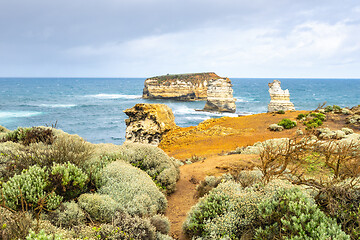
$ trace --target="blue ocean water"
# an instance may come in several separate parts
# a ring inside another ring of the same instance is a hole
[[[195,109],[203,109],[205,101],[189,102],[182,102],[162,100],[146,100],[141,98],[145,78],[0,78],[0,125],[10,129],[15,129],[20,126],[27,127],[54,124],[57,120],[57,127],[69,133],[78,135],[93,143],[106,143],[123,144],[126,126],[124,121],[126,117],[122,110],[132,107],[137,103],[163,103],[172,108],[177,125],[183,127],[195,125],[209,118],[225,116],[236,116],[240,114],[251,114],[265,112],[270,99],[268,91],[268,83],[274,79],[232,78],[234,95],[237,99],[237,114],[217,114],[195,111]],[[297,110],[312,110],[325,101],[329,104],[334,104],[344,107],[351,107],[360,104],[360,79],[279,79],[282,83],[282,88],[290,91],[291,99]]]

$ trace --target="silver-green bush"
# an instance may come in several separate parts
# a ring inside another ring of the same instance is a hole
[[[151,223],[149,219],[145,218],[141,218],[138,216],[131,216],[125,213],[118,212],[115,216],[112,225],[108,224],[106,225],[102,225],[99,230],[98,235],[101,239],[117,240],[118,239],[135,239],[152,240],[156,240],[156,229]]]
[[[174,159],[169,157],[164,151],[157,147],[151,145],[145,144],[134,143],[130,144],[124,144],[122,147],[122,153],[125,157],[132,165],[136,166],[145,171],[158,183],[165,189],[168,194],[175,191],[176,182],[179,178],[179,170],[177,165]]]
[[[78,204],[73,201],[69,202],[66,202],[61,204],[59,208],[57,208],[54,212],[50,214],[52,223],[58,226],[67,228],[82,224],[85,222],[85,215],[84,211],[80,208]]]
[[[109,222],[112,220],[113,216],[120,206],[119,205],[116,201],[109,196],[95,193],[96,194],[85,193],[87,194],[82,194],[78,199],[78,203],[81,208],[90,215],[90,217],[94,220],[104,222]]]
[[[101,194],[105,194],[110,196],[118,203],[122,210],[132,215],[151,216],[157,213],[164,212],[167,206],[167,201],[164,195],[161,193],[152,180],[145,172],[123,161],[119,160],[112,163],[103,169],[98,192]]]
[[[186,234],[191,237],[202,237],[206,239],[237,238],[241,238],[242,235],[253,228],[257,223],[259,217],[258,204],[267,199],[271,198],[278,188],[285,188],[291,185],[282,181],[274,181],[265,186],[265,187],[260,184],[255,184],[251,187],[243,188],[240,184],[233,181],[228,181],[221,183],[204,197],[200,199],[196,205],[192,207],[183,226],[183,228]]]

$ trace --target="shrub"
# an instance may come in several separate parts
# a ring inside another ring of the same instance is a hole
[[[314,202],[313,199],[307,196],[298,188],[293,188],[289,189],[281,189],[277,191],[273,198],[266,200],[259,204],[260,214],[262,220],[265,226],[257,229],[255,235],[255,239],[302,239],[340,239],[350,239],[349,236],[344,233],[339,225],[337,225],[336,221],[326,216],[317,206]]]
[[[27,145],[34,143],[42,142],[46,144],[52,144],[54,141],[54,135],[51,128],[37,127],[34,127],[30,128],[19,128],[13,131],[7,133],[3,139],[1,140],[4,141],[21,142],[22,144]]]
[[[98,192],[102,194],[106,194],[112,197],[117,202],[118,202],[123,211],[141,216],[152,215],[163,212],[166,209],[167,201],[165,197],[159,190],[151,179],[146,173],[139,169],[134,167],[128,163],[119,160],[110,164],[103,169]]]
[[[270,124],[269,127],[270,131],[281,131],[285,128],[284,127],[277,124]]]
[[[344,231],[351,236],[351,239],[360,239],[360,224],[358,220],[358,217],[360,213],[360,189],[356,187],[356,188],[348,184],[341,183],[339,184],[330,184],[320,190],[315,198],[316,202],[325,213],[332,217],[337,219],[338,223],[340,223]]]
[[[57,208],[54,212],[49,214],[51,219],[51,222],[57,226],[64,227],[68,228],[71,227],[82,224],[85,222],[85,215],[83,211],[79,206],[78,204],[73,201],[69,202],[66,202],[61,204],[59,208]]]
[[[44,230],[42,230],[38,233],[36,234],[34,231],[30,230],[29,234],[26,238],[26,240],[62,240],[62,239],[61,235],[56,234],[52,235],[52,234],[50,235],[46,234]]]
[[[330,105],[325,108],[325,112],[332,112],[333,110],[333,106]]]
[[[63,198],[51,191],[51,187],[49,184],[49,175],[46,170],[46,167],[42,168],[38,166],[32,166],[27,170],[23,170],[20,175],[16,175],[3,184],[1,191],[2,191],[2,199],[9,208],[16,210],[24,208],[24,204],[29,207],[33,209],[39,208],[38,209],[40,212],[42,207],[50,210],[55,209],[59,206]],[[48,190],[50,187],[50,191]]]
[[[55,188],[55,192],[60,195],[66,200],[72,199],[76,197],[86,190],[86,185],[88,181],[88,176],[79,168],[73,164],[68,162],[64,164],[54,164],[51,170],[50,179],[52,184]]]
[[[145,218],[141,218],[137,216],[131,216],[125,213],[119,212],[115,214],[114,219],[112,225],[107,224],[101,226],[98,230],[97,234],[98,238],[103,239],[115,240],[116,239],[135,239],[152,240],[156,240],[156,228],[151,224],[150,220]]]
[[[281,120],[278,124],[280,126],[284,127],[286,129],[290,129],[296,126],[297,125],[296,122],[290,120],[290,119],[285,118]]]
[[[9,130],[4,127],[0,125],[0,133],[10,132],[9,131]]]
[[[134,166],[139,168],[147,173],[153,179],[157,186],[164,190],[167,193],[171,193],[175,191],[176,183],[179,178],[179,171],[178,166],[173,158],[170,158],[164,151],[157,147],[146,144],[133,143],[131,144],[124,144],[119,150],[121,153],[121,159],[124,159],[130,163]]]
[[[285,114],[285,111],[284,110],[280,110],[276,112],[279,114]]]
[[[25,239],[31,227],[31,217],[28,213],[22,212],[12,212],[9,210],[2,207],[0,207],[0,235],[1,239],[5,240],[18,239]]]
[[[214,176],[206,176],[203,182],[202,180],[196,187],[197,192],[196,197],[202,197],[209,193],[212,189],[217,187],[221,182],[228,180],[233,180],[233,178],[232,176],[228,174],[224,174],[224,175],[218,177]]]
[[[78,203],[81,208],[90,215],[91,218],[97,221],[104,222],[110,222],[112,219],[115,213],[119,208],[119,204],[110,197],[111,196],[98,194],[97,193],[93,194],[85,193],[87,194],[82,194],[78,199]]]
[[[301,120],[307,117],[309,115],[307,114],[300,113],[297,117],[296,119],[299,120]]]
[[[59,163],[64,163],[69,162],[79,167],[84,168],[84,162],[89,159],[90,159],[94,151],[94,148],[92,144],[87,142],[79,136],[66,134],[62,134],[57,136],[56,140],[51,148],[47,158],[52,160],[51,165],[52,162]]]
[[[161,234],[165,234],[165,235],[169,233],[170,227],[170,223],[168,219],[168,218],[163,215],[154,215],[150,220],[151,224],[157,229],[155,230],[161,233]]]

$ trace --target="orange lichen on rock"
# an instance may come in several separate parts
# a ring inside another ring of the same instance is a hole
[[[194,155],[201,156],[208,156],[230,151],[239,147],[251,145],[259,141],[263,141],[269,139],[287,137],[294,135],[297,129],[304,126],[299,126],[295,128],[280,132],[274,132],[269,130],[268,127],[270,124],[277,123],[284,118],[288,118],[295,120],[299,113],[305,113],[305,111],[297,111],[295,112],[287,112],[284,114],[278,114],[264,113],[246,116],[234,117],[226,117],[206,120],[195,127],[180,128],[172,130],[165,134],[159,146],[161,148],[171,156],[181,159],[189,158]]]

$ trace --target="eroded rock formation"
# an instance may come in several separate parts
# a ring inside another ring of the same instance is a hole
[[[163,135],[172,129],[177,127],[174,121],[175,119],[171,109],[167,105],[161,104],[137,104],[133,107],[124,111],[124,113],[130,118],[125,120],[127,126],[126,131],[126,142],[136,142],[155,145],[157,146],[160,142]]]
[[[179,74],[173,75],[166,75],[149,78],[145,80],[143,92],[143,98],[150,99],[169,99],[186,101],[203,100],[207,100],[207,88],[209,80],[219,79],[220,77],[216,74],[212,72],[206,73]]]
[[[220,78],[218,79],[211,80],[208,82],[207,95],[207,101],[205,106],[203,110],[205,111],[228,112],[234,113],[236,111],[235,98],[233,98],[233,92],[232,85],[230,79],[226,78]]]
[[[276,112],[281,110],[286,111],[291,110],[295,110],[294,105],[294,104],[290,102],[290,94],[288,89],[284,90],[281,89],[281,82],[278,80],[274,80],[273,82],[268,84],[269,86],[269,91],[271,99],[270,103],[268,105],[268,112]]]

